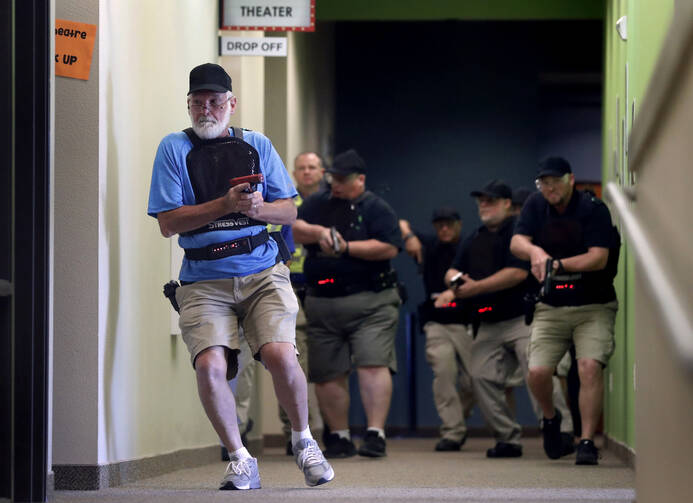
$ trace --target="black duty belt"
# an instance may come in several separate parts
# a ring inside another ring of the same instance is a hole
[[[261,245],[266,243],[269,239],[269,234],[265,228],[263,231],[254,236],[250,236],[230,241],[216,243],[200,248],[184,248],[185,255],[188,260],[214,260],[224,258],[231,256],[250,253],[254,249]]]
[[[307,282],[306,291],[308,295],[318,297],[334,297],[350,295],[366,291],[379,292],[385,289],[394,287],[397,283],[396,271],[393,270],[377,273],[369,279],[358,281],[344,277],[330,277],[319,280],[316,282]]]

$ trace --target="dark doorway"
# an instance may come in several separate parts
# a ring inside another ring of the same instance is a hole
[[[568,147],[584,156],[574,163],[576,177],[583,164],[591,169],[601,165],[601,91],[603,23],[599,21],[445,21],[437,22],[337,22],[335,34],[336,102],[335,153],[355,147],[369,164],[367,187],[387,199],[400,217],[409,220],[418,231],[432,232],[430,218],[433,208],[446,205],[456,207],[463,218],[463,235],[479,225],[475,204],[469,193],[494,177],[503,179],[512,186],[533,187],[537,162],[546,155],[570,155],[553,149]],[[424,337],[414,326],[414,335],[405,333],[408,317],[423,300],[423,287],[413,261],[402,252],[393,262],[409,293],[409,301],[404,305],[397,342],[399,372],[395,377],[395,388],[388,425],[433,430],[439,423],[431,392],[432,372],[425,360]],[[537,426],[525,389],[519,389],[518,418],[523,425]],[[361,425],[364,419],[356,386],[352,386],[352,424]],[[484,423],[477,411],[468,424],[479,427]]]
[[[3,157],[0,185],[0,333],[2,340],[0,370],[0,446],[0,499],[28,502],[46,501],[47,455],[48,356],[49,240],[50,68],[53,59],[50,53],[50,4],[39,0],[2,2],[1,12],[3,40],[2,57],[2,101],[0,113],[5,125],[1,149]]]

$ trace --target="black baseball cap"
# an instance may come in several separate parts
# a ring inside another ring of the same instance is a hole
[[[494,198],[512,199],[512,189],[501,180],[495,179],[488,182],[483,188],[471,192],[470,195],[474,197],[486,196]]]
[[[562,176],[568,173],[572,173],[571,167],[567,160],[561,157],[548,157],[539,163],[539,168],[537,174],[537,178],[540,178],[544,176]]]
[[[232,91],[232,82],[231,78],[225,70],[219,65],[211,63],[206,63],[196,67],[191,70],[189,78],[189,90],[188,95],[195,92],[204,90],[218,92],[223,92]]]
[[[433,211],[432,218],[432,222],[443,220],[461,220],[459,213],[454,208],[450,207],[441,207]]]
[[[518,187],[512,191],[512,204],[515,205],[522,206],[526,200],[534,191],[528,188],[524,187]]]
[[[335,156],[333,160],[332,165],[328,167],[326,171],[333,174],[344,176],[354,173],[366,174],[366,166],[365,162],[354,149],[350,149]]]

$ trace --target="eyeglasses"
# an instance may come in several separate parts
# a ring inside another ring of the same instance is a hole
[[[567,173],[562,176],[558,177],[554,176],[546,176],[536,179],[535,182],[536,187],[540,190],[543,188],[552,188],[557,186],[562,183],[566,183],[569,178],[569,173]]]
[[[342,176],[344,175],[335,175],[331,173],[327,173],[325,176],[325,179],[328,184],[344,184],[352,181],[356,179],[359,173],[352,173],[348,175]]]
[[[225,99],[219,100],[215,99],[207,101],[203,104],[196,102],[191,103],[188,105],[190,110],[197,113],[201,112],[205,108],[210,111],[218,110],[222,110],[226,104],[231,99],[230,97]]]

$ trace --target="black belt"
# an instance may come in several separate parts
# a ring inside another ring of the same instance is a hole
[[[224,258],[231,256],[250,253],[254,249],[261,245],[266,243],[269,239],[269,235],[266,229],[262,229],[264,230],[256,235],[225,242],[216,243],[200,248],[188,248],[184,249],[187,260],[214,260]]]
[[[317,297],[332,297],[345,296],[367,291],[376,291],[370,283],[352,283],[343,285],[326,287],[322,286],[317,287],[313,286],[307,286],[306,291],[307,295]]]
[[[375,274],[369,281],[351,281],[346,277],[325,279],[321,281],[308,283],[306,289],[307,295],[318,297],[333,297],[350,295],[366,291],[379,292],[397,285],[397,278],[395,270],[383,272]]]

